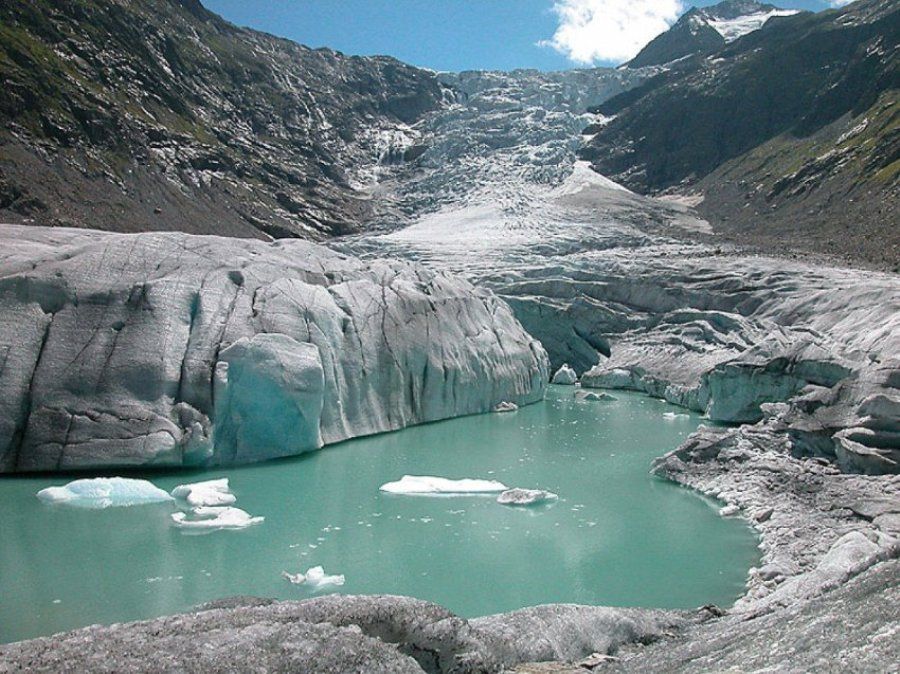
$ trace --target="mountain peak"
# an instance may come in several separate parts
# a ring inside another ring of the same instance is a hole
[[[724,0],[718,4],[707,7],[693,7],[682,15],[671,28],[654,39],[627,65],[632,68],[664,64],[690,55],[711,53],[742,36],[759,29],[772,17],[794,15],[800,10],[784,9],[754,0]]]

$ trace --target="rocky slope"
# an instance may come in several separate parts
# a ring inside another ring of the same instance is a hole
[[[174,230],[235,236],[316,238],[352,230],[392,205],[372,200],[367,189],[379,167],[382,136],[399,133],[441,103],[445,92],[432,74],[384,57],[349,57],[326,49],[314,50],[261,33],[235,27],[203,8],[197,0],[79,0],[71,2],[11,2],[0,5],[0,73],[6,90],[0,102],[0,213],[2,221],[87,227],[116,231]]]
[[[752,0],[725,0],[715,5],[703,8],[693,7],[683,14],[672,27],[649,42],[626,66],[634,68],[666,64],[688,56],[707,55],[719,50],[729,42],[760,28],[773,18],[797,14],[796,10],[784,9]]]
[[[598,111],[616,118],[598,131],[582,153],[602,173],[639,192],[688,195],[719,232],[739,242],[758,245],[763,251],[789,247],[833,254],[890,268],[900,264],[898,153],[898,94],[900,87],[900,6],[889,0],[859,0],[841,10],[782,17],[706,56],[692,56],[672,65],[640,87],[600,105]]]
[[[546,356],[540,345],[521,328],[506,305],[491,294],[440,273],[397,262],[362,262],[297,239],[269,244],[171,233],[129,235],[8,225],[0,227],[0,387],[0,472],[63,470],[139,465],[172,466],[239,463],[301,453],[351,437],[396,429],[411,424],[489,410],[502,400],[522,404],[541,398],[548,375]]]

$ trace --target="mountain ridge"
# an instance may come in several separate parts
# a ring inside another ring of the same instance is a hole
[[[785,17],[708,55],[694,55],[674,63],[636,88],[595,107],[595,111],[614,118],[596,131],[580,153],[596,170],[640,193],[660,195],[687,195],[718,232],[737,241],[769,249],[798,248],[891,268],[900,264],[900,234],[897,230],[900,165],[900,6],[887,0],[860,0],[843,9]]]

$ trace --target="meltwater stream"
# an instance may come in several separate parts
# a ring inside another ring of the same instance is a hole
[[[0,542],[0,643],[92,624],[141,619],[184,610],[201,602],[239,594],[298,599],[314,595],[306,586],[289,584],[282,576],[322,564],[328,574],[345,574],[344,593],[399,593],[435,601],[462,615],[477,616],[548,602],[686,608],[711,603],[729,605],[742,591],[747,569],[758,561],[755,535],[741,520],[720,518],[712,501],[647,474],[651,459],[674,448],[701,420],[659,400],[617,391],[613,402],[575,401],[572,387],[551,387],[544,401],[512,413],[471,416],[343,443],[300,458],[224,470],[139,475],[168,490],[181,483],[228,476],[239,507],[266,520],[247,529],[192,535],[171,525],[172,504],[85,510],[43,503],[34,496],[39,489],[69,481],[61,476],[0,479],[0,510],[3,520]],[[496,479],[510,486],[545,488],[560,495],[551,506],[520,508],[497,505],[495,496],[404,496],[381,493],[378,486],[407,474]]]

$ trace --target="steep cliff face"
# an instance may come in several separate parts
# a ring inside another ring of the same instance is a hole
[[[387,205],[374,203],[367,191],[372,167],[378,165],[381,135],[398,132],[440,105],[444,91],[433,75],[386,57],[350,57],[325,49],[315,50],[227,23],[192,0],[77,0],[63,3],[40,1],[3,3],[0,7],[0,72],[5,88],[0,107],[0,218],[6,221],[88,227],[118,231],[175,230],[236,236],[316,238],[349,231]]]
[[[410,424],[487,411],[503,400],[523,404],[539,399],[548,378],[547,358],[541,345],[525,332],[502,300],[463,281],[401,262],[363,262],[299,240],[267,243],[169,233],[131,235],[2,225],[0,229],[0,389],[0,472],[148,465],[165,466],[232,464],[296,454],[352,437],[401,428]]]
[[[895,226],[898,216],[900,134],[897,104],[900,79],[900,6],[889,0],[860,0],[841,10],[778,18],[710,55],[687,57],[632,91],[601,105],[598,111],[616,118],[599,130],[581,153],[596,169],[631,188],[646,193],[694,193],[700,211],[723,233],[767,249],[784,245],[844,255],[888,266],[900,263],[900,234]]]

